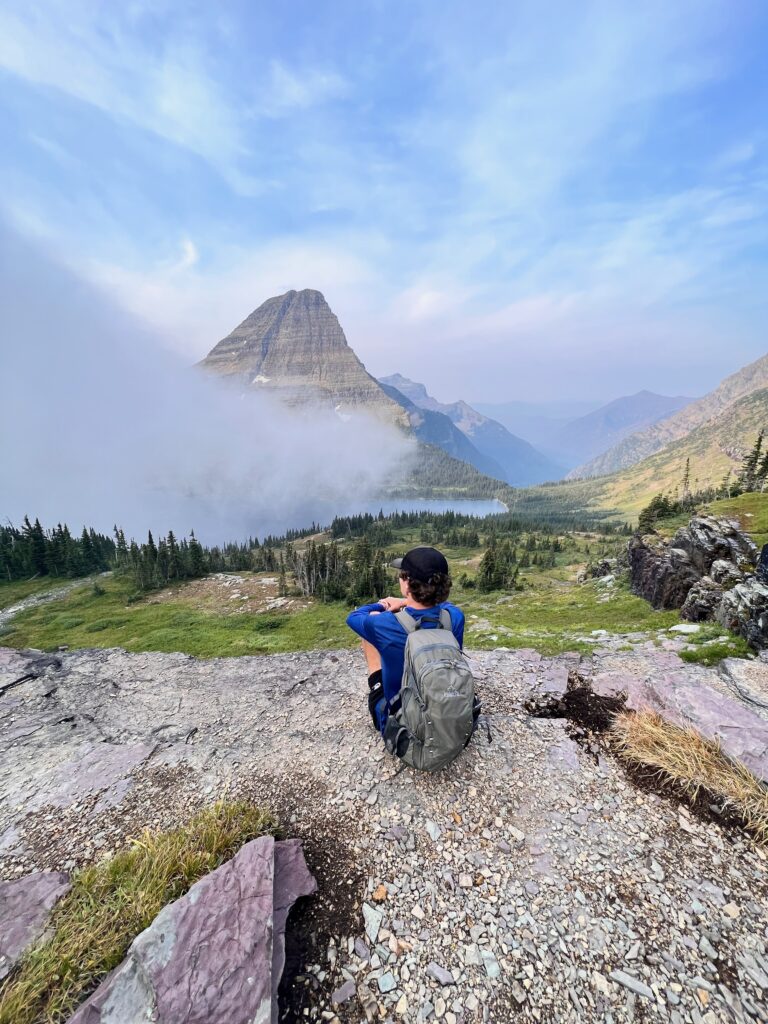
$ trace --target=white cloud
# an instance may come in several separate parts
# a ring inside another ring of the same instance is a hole
[[[273,60],[270,64],[270,77],[262,95],[257,103],[257,108],[269,116],[282,116],[296,109],[305,109],[346,95],[348,91],[348,84],[338,73],[317,68],[304,68],[300,71],[290,69],[283,61]]]
[[[67,4],[21,5],[0,8],[0,67],[36,85],[51,88],[97,108],[117,120],[132,123],[194,153],[212,165],[239,190],[248,193],[258,191],[260,184],[243,171],[241,164],[248,152],[239,109],[213,74],[204,51],[194,42],[171,38],[157,50],[132,29],[130,19],[121,17],[120,8],[97,7],[86,0],[74,0]]]
[[[181,259],[141,269],[128,269],[118,265],[95,261],[71,267],[109,293],[123,308],[140,317],[157,331],[168,347],[193,360],[200,358],[254,309],[268,298],[291,289],[315,288],[323,292],[334,310],[359,302],[361,294],[374,295],[379,283],[372,267],[352,252],[366,248],[360,241],[352,247],[341,241],[315,244],[299,240],[281,240],[252,250],[236,249],[220,253],[215,267],[207,262],[204,270],[197,265],[197,246],[187,239]]]

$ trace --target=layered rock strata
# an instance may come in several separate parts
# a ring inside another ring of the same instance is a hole
[[[384,393],[376,380],[369,374],[348,343],[338,320],[319,290],[304,289],[268,299],[213,348],[200,364],[203,369],[226,378],[245,390],[267,390],[292,405],[319,403],[344,411],[366,410],[380,418],[405,427],[409,423],[405,411]]]

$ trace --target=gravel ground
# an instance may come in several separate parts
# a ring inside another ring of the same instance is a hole
[[[366,1021],[653,1021],[691,1022],[768,1021],[768,856],[747,837],[633,781],[609,754],[584,751],[570,736],[565,720],[531,717],[522,706],[533,680],[573,669],[588,673],[589,659],[502,650],[471,655],[487,719],[465,755],[434,777],[403,770],[384,752],[366,717],[362,658],[348,651],[200,661],[185,656],[101,651],[72,652],[0,697],[0,878],[42,867],[69,869],[98,857],[146,827],[168,827],[215,797],[246,795],[276,807],[287,834],[301,836],[320,891],[296,910],[282,995],[282,1020]],[[35,657],[0,650],[0,680],[35,670]]]

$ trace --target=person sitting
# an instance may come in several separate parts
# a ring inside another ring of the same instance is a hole
[[[399,693],[403,675],[405,646],[408,634],[397,620],[396,613],[404,610],[416,620],[421,620],[421,628],[438,628],[441,609],[445,609],[450,617],[452,632],[462,648],[465,618],[462,611],[447,600],[452,584],[446,557],[434,547],[420,546],[409,551],[405,556],[390,563],[391,567],[399,570],[400,597],[388,597],[353,610],[347,618],[347,625],[361,637],[368,672],[369,708],[374,725],[383,733],[391,704]]]

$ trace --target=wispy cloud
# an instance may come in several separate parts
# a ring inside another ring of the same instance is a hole
[[[755,356],[768,293],[764,239],[768,214],[768,152],[762,119],[768,86],[757,41],[768,22],[761,4],[748,0],[736,10],[724,0],[651,1],[636,8],[599,2],[497,5],[483,1],[478,8],[393,5],[295,13],[235,4],[224,11],[168,0],[158,4],[26,3],[9,0],[0,14],[0,68],[5,69],[8,147],[0,163],[0,202],[15,223],[45,239],[62,260],[159,328],[169,346],[195,359],[263,299],[289,287],[323,288],[364,360],[380,372],[424,360],[426,378],[446,381],[468,353],[478,368],[474,390],[504,397],[510,387],[533,388],[546,366],[544,388],[568,391],[582,365],[590,367],[592,388],[619,388],[632,345],[642,336],[652,385],[661,389],[670,349],[715,335],[700,325],[716,325],[729,335],[728,349],[696,356],[713,376]]]

